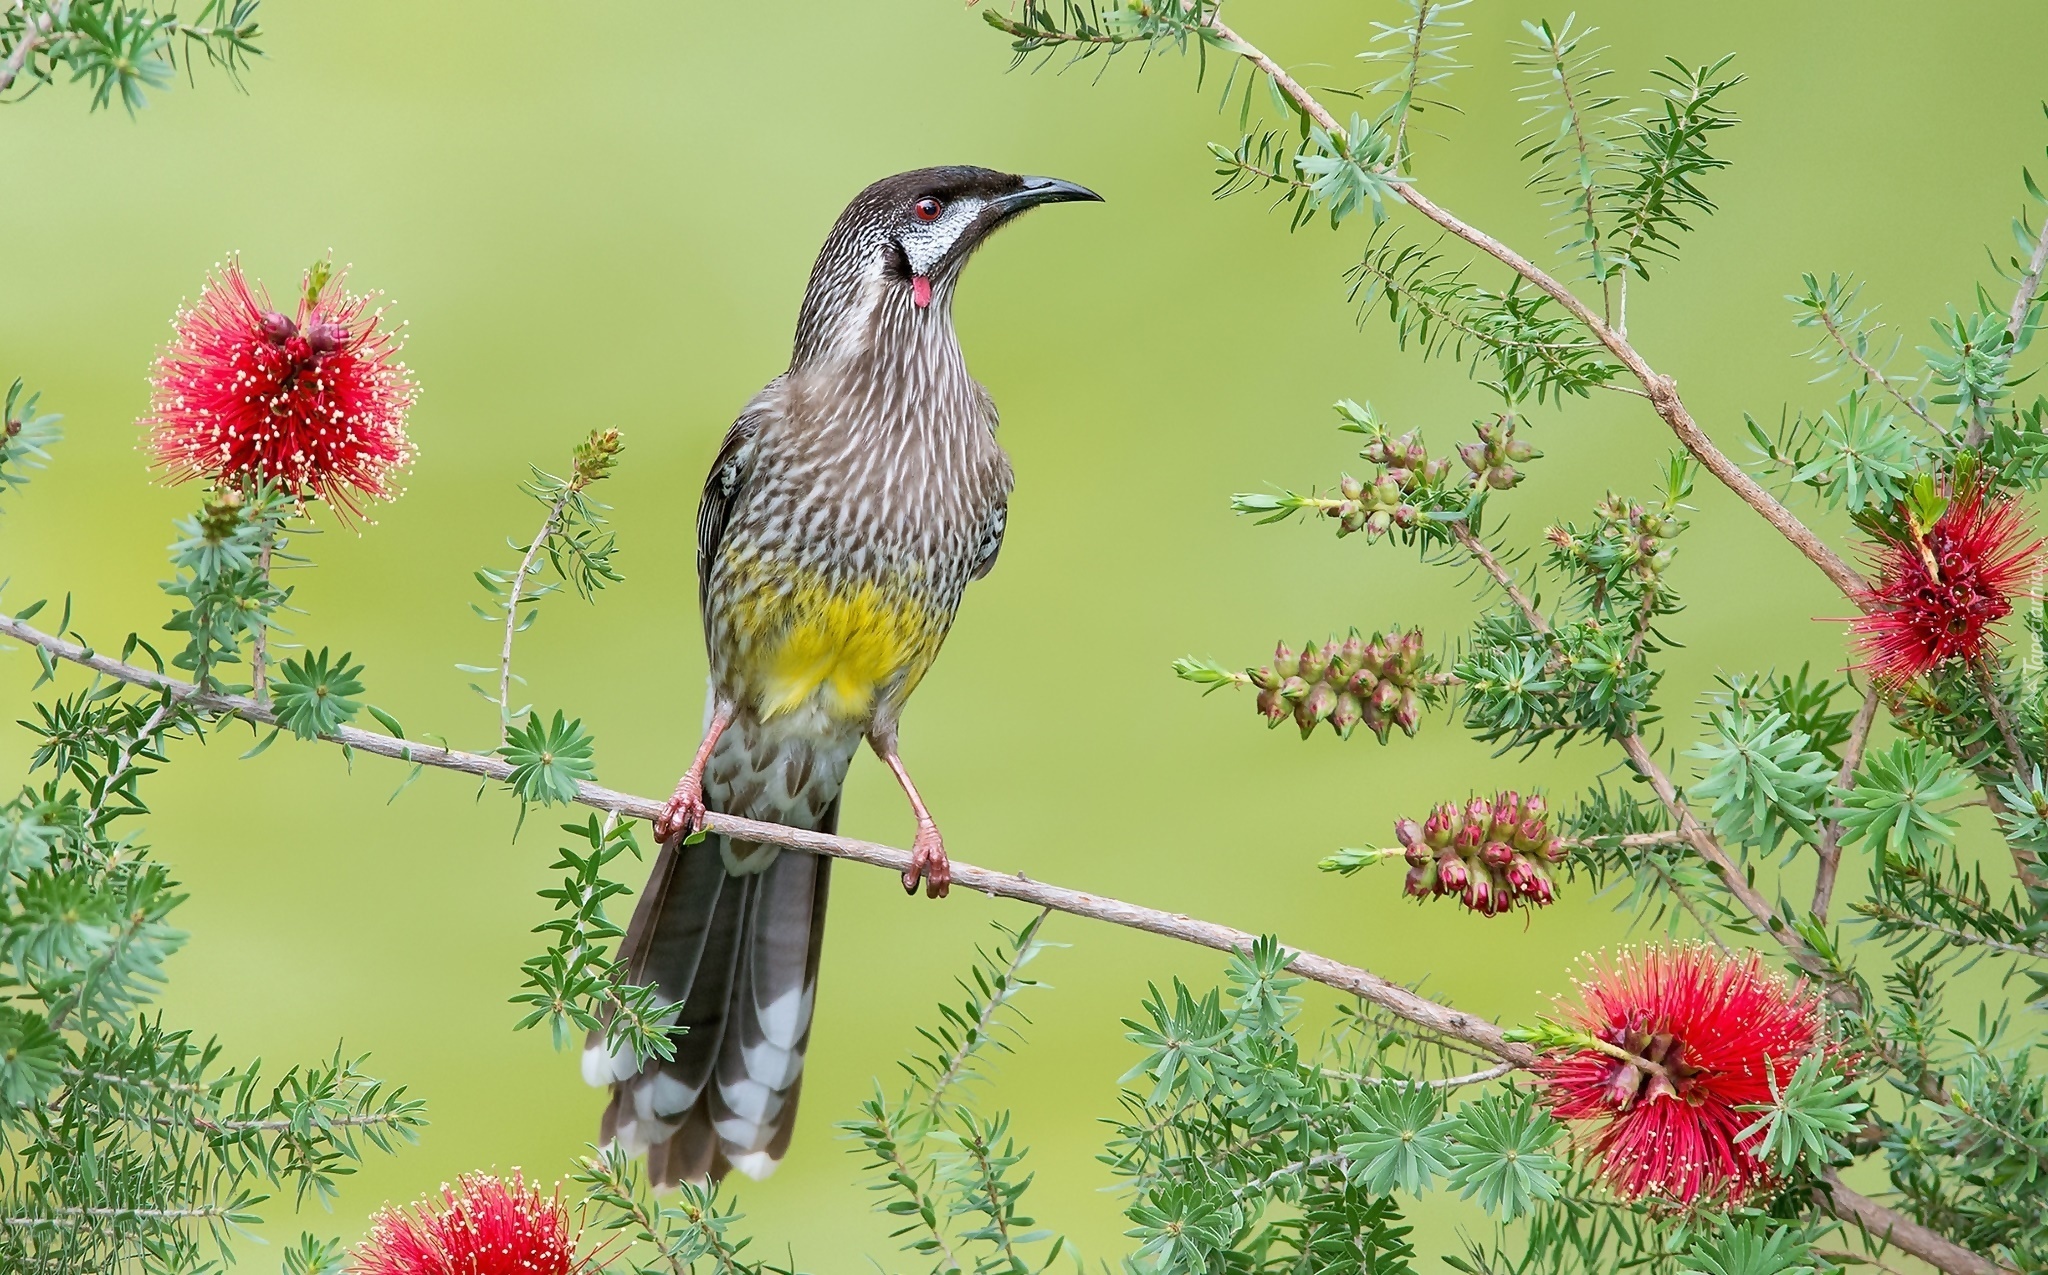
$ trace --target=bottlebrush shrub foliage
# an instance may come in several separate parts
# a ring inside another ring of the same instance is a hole
[[[1463,1],[1413,0],[1378,25],[1344,120],[1200,0],[984,8],[1022,60],[1191,52],[1221,77],[1249,131],[1215,150],[1223,193],[1268,191],[1300,226],[1372,224],[1348,284],[1406,347],[1462,368],[1499,401],[1455,448],[1341,400],[1360,464],[1325,487],[1235,498],[1259,522],[1309,521],[1372,553],[1404,549],[1489,582],[1490,599],[1464,635],[1429,638],[1392,615],[1331,617],[1360,628],[1241,669],[1190,657],[1177,671],[1320,743],[1322,723],[1353,748],[1455,723],[1501,751],[1583,749],[1590,787],[1574,797],[1515,791],[1430,793],[1373,845],[1321,859],[1387,896],[1450,897],[1487,916],[1600,889],[1665,936],[1585,963],[1578,990],[1542,1019],[1503,1030],[1324,958],[1236,935],[1223,986],[1153,985],[1125,1024],[1132,1049],[1102,1160],[1122,1187],[1133,1273],[1405,1272],[1422,1260],[1404,1211],[1436,1191],[1468,1205],[1458,1271],[1758,1275],[1916,1261],[1958,1275],[2048,1268],[2048,1083],[2035,1064],[2047,987],[2048,677],[2011,640],[2045,641],[2029,507],[2048,465],[2048,399],[2025,394],[2048,244],[2031,175],[2010,261],[1903,363],[1852,280],[1802,278],[1792,317],[1841,394],[1747,431],[1753,463],[1734,464],[1624,331],[1628,288],[1652,284],[1705,216],[1739,77],[1728,62],[1669,63],[1636,98],[1613,95],[1587,29],[1533,22],[1513,55],[1528,72],[1526,158],[1564,233],[1548,269],[1438,206],[1410,179],[1427,112],[1450,109]],[[551,595],[596,596],[623,579],[598,487],[622,460],[620,434],[593,430],[559,474],[536,469],[525,488],[544,516],[477,577],[495,659],[462,668],[492,709],[479,753],[410,741],[352,652],[335,653],[276,577],[303,531],[395,495],[413,389],[387,327],[316,265],[286,314],[231,272],[176,321],[146,423],[172,476],[206,480],[171,546],[164,631],[94,648],[66,601],[0,612],[0,631],[37,658],[31,772],[0,810],[0,1271],[208,1270],[227,1262],[268,1198],[327,1199],[362,1155],[411,1140],[425,1111],[346,1052],[279,1071],[236,1062],[151,1008],[182,935],[171,919],[182,896],[137,823],[182,742],[240,734],[253,754],[286,737],[483,777],[525,816],[577,800],[612,812],[562,824],[556,883],[540,893],[535,954],[507,974],[507,1024],[570,1043],[593,1029],[644,1058],[672,1048],[653,990],[626,981],[610,911],[638,842],[616,796],[594,789],[599,750],[578,716],[529,704],[513,653]],[[1026,1275],[1079,1255],[1032,1215],[1027,1152],[984,1083],[996,1054],[1020,1047],[1028,966],[1046,950],[1042,914],[976,955],[903,1071],[842,1124],[906,1268]],[[554,1175],[475,1173],[387,1214],[356,1250],[308,1235],[283,1254],[286,1271],[760,1271],[731,1200],[698,1183],[655,1199],[636,1164],[597,1151]],[[1660,657],[1679,630],[1688,498],[1699,481],[1724,483],[1845,594],[1844,677],[1765,670],[1727,673],[1681,738],[1661,699]],[[0,10],[0,60],[32,88],[68,72],[129,104],[182,39],[234,67],[253,30],[247,7],[204,6],[211,27],[83,0]],[[1493,516],[1542,477],[1533,409],[1633,389],[1683,450],[1579,517],[1507,543]],[[0,501],[11,502],[59,438],[56,419],[17,381],[0,424]],[[1801,521],[1804,509],[1846,514],[1857,542],[1844,556]],[[1989,1004],[1954,975],[1982,963],[2007,976]],[[1356,994],[1308,1018],[1305,977]],[[1963,845],[1960,806],[1984,804],[1996,832]],[[1163,915],[1152,927],[1191,938],[1203,923]]]

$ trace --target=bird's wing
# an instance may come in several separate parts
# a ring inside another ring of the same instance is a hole
[[[1007,519],[1007,494],[995,506],[983,530],[971,579],[978,580],[989,574],[995,564],[1002,545]]]
[[[752,401],[728,430],[706,478],[698,512],[696,565],[699,583],[700,611],[708,615],[706,604],[711,566],[717,556],[727,525],[752,472],[756,441],[764,423],[773,415],[769,402],[775,383]]]
[[[988,575],[993,568],[1001,549],[1006,528],[1008,499],[1014,482],[1014,474],[1007,456],[999,446],[994,449],[993,463],[985,472],[991,501],[978,546],[971,579],[978,580]],[[978,397],[985,425],[993,438],[998,429],[999,415],[992,397],[984,387],[977,384]]]

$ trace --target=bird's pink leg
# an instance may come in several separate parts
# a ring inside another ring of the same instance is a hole
[[[717,742],[734,717],[734,706],[720,702],[690,767],[679,781],[673,795],[653,824],[656,841],[664,844],[674,837],[686,836],[703,825],[706,813],[702,792],[703,772]]]
[[[894,733],[891,729],[886,734],[876,733],[869,735],[871,746],[895,775],[909,800],[917,820],[911,865],[903,874],[902,881],[907,894],[915,895],[921,877],[925,882],[927,896],[934,899],[946,897],[950,886],[950,863],[939,831],[897,751]]]

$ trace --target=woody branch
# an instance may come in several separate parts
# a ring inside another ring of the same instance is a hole
[[[962,888],[1150,933],[1220,951],[1250,951],[1258,936],[1233,927],[954,861],[952,882]],[[1291,949],[1290,971],[1380,1007],[1434,1035],[1462,1042],[1519,1069],[1535,1063],[1538,1054],[1490,1021],[1429,999],[1370,971],[1305,950]],[[274,710],[248,697],[205,690],[187,681],[118,660],[10,617],[0,616],[0,634],[106,677],[164,695],[191,708],[266,726],[279,724]],[[1951,1275],[2002,1275],[2003,1268],[1835,1180],[1825,1201],[1836,1215]],[[706,818],[710,832],[863,863],[901,874],[911,865],[909,850],[711,812]],[[502,758],[420,743],[348,726],[320,738],[356,751],[498,781],[509,779],[512,767]],[[580,804],[652,823],[664,802],[582,782],[574,799]]]

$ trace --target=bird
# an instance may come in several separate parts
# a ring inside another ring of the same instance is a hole
[[[960,165],[903,172],[868,185],[842,211],[818,254],[802,301],[789,366],[748,402],[726,434],[705,481],[697,518],[696,575],[709,672],[702,742],[653,828],[661,847],[617,953],[628,981],[654,986],[675,1053],[665,1061],[609,1048],[602,1028],[591,1032],[582,1061],[585,1080],[610,1090],[600,1144],[645,1156],[652,1184],[715,1183],[731,1168],[760,1180],[782,1161],[791,1139],[815,1001],[831,858],[703,831],[707,811],[834,833],[846,771],[864,739],[897,779],[917,820],[905,892],[943,898],[952,878],[943,838],[898,751],[900,715],[946,639],[967,585],[991,572],[1003,543],[1014,470],[996,437],[997,412],[990,394],[969,374],[951,314],[965,262],[1000,227],[1038,205],[1102,199],[1074,182]]]

